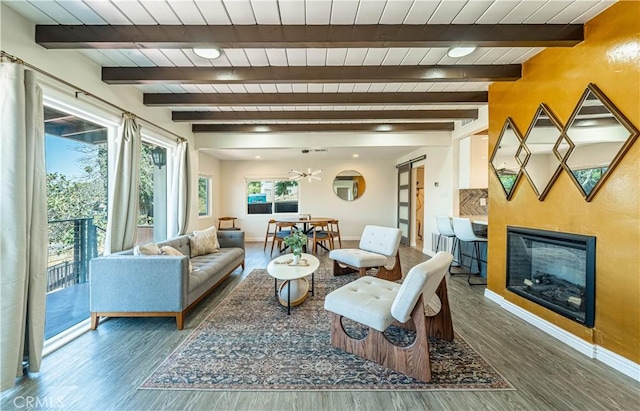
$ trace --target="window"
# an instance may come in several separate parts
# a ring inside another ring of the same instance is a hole
[[[210,201],[211,193],[211,186],[212,178],[204,176],[200,176],[198,182],[198,204],[199,216],[210,216],[211,205]]]
[[[247,194],[248,214],[298,213],[298,182],[289,180],[255,180],[247,182]]]
[[[140,153],[139,176],[139,207],[136,238],[136,244],[142,244],[154,241],[161,241],[166,239],[166,205],[167,201],[166,184],[166,166],[160,167],[154,165],[152,157],[152,150],[156,147],[147,141],[142,141],[141,154]],[[142,136],[144,140],[147,136]]]

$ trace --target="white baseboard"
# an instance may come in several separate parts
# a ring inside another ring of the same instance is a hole
[[[640,382],[640,365],[633,362],[611,351],[596,345],[595,351],[596,355],[596,359],[634,379]]]
[[[504,297],[488,289],[485,289],[485,297],[501,306],[505,310],[524,320],[581,353],[589,357],[600,361],[620,372],[640,382],[640,365],[606,349],[595,344],[589,343],[553,324],[529,312],[505,299]]]

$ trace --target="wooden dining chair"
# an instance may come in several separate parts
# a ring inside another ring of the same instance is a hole
[[[339,248],[342,248],[341,242],[341,238],[339,226],[339,222],[336,218],[335,220],[331,220],[329,223],[329,227],[328,232],[332,239],[331,239],[333,244],[332,249],[335,247],[335,239],[337,238],[338,240]]]
[[[312,251],[315,255],[317,252],[318,244],[322,245],[325,249],[329,250],[333,249],[333,239],[329,232],[329,222],[319,222],[317,223],[311,224],[311,230],[307,234],[307,236],[312,243]]]
[[[275,224],[277,220],[271,219],[268,222],[268,224],[265,236],[264,243],[263,252],[266,251],[266,248],[269,238],[273,236],[275,232],[275,228],[274,226],[274,231],[271,231],[271,226]]]
[[[285,238],[289,236],[292,230],[296,228],[296,223],[292,222],[275,222],[275,229],[274,233],[272,237],[272,242],[270,255],[272,255],[274,246],[277,242],[279,251],[282,247],[282,244]]]
[[[218,220],[218,230],[221,231],[236,231],[241,229],[235,225],[237,218],[235,217],[226,216],[224,217],[219,217]],[[229,224],[230,221],[231,226],[221,226],[224,224]]]

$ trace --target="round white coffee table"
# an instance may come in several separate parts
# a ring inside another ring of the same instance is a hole
[[[290,315],[290,308],[300,304],[305,300],[309,291],[309,283],[305,277],[311,275],[311,295],[314,296],[314,273],[319,266],[319,260],[311,254],[303,253],[301,256],[299,265],[292,265],[293,258],[293,254],[285,254],[274,259],[268,264],[267,268],[268,274],[274,278],[275,290],[275,294],[281,304],[287,306],[287,314]],[[278,280],[282,280],[280,287],[278,289]]]

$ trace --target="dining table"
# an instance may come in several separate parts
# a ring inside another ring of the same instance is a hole
[[[284,222],[289,223],[302,224],[302,231],[306,234],[310,233],[313,228],[314,224],[324,223],[328,223],[336,219],[335,218],[329,217],[322,217],[300,216],[295,217],[275,217],[274,220],[276,222]],[[330,250],[320,243],[317,244],[328,252]],[[287,247],[280,251],[283,252]]]

